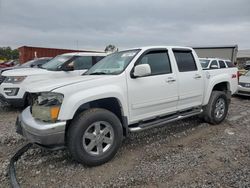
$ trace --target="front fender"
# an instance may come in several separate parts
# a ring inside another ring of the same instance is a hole
[[[74,115],[80,106],[89,102],[94,101],[100,99],[108,98],[112,97],[117,99],[121,105],[123,110],[124,116],[128,116],[128,110],[127,103],[125,102],[127,97],[125,96],[124,95],[125,91],[122,91],[121,87],[119,87],[115,85],[107,85],[99,87],[98,87],[85,90],[81,90],[72,94],[66,95],[64,96],[64,100],[61,107],[58,119],[61,120],[69,120],[73,119]]]

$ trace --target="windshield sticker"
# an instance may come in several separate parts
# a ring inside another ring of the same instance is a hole
[[[135,52],[126,52],[128,53],[124,53],[121,57],[131,57],[135,55],[137,53]]]

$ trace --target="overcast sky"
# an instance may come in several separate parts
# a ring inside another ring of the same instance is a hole
[[[103,50],[107,44],[115,44],[119,49],[149,45],[184,45],[188,46],[225,45],[238,44],[240,49],[250,49],[250,0],[174,0],[170,1],[164,0],[154,0],[150,1],[144,0],[66,0],[0,0],[0,46],[10,46],[14,48],[25,45],[62,48],[83,49],[96,49]]]

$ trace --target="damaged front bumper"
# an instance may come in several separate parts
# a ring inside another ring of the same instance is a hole
[[[18,117],[16,123],[16,132],[22,135],[26,138],[32,143],[33,143],[49,148],[54,148],[63,147],[65,144],[65,135],[66,121],[62,121],[54,123],[45,122],[34,119],[30,111],[30,107],[27,107]]]

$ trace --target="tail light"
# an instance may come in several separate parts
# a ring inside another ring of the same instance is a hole
[[[240,72],[238,71],[237,70],[237,74],[238,84],[239,82]]]
[[[240,73],[241,72],[237,71],[237,74],[232,74],[232,78],[237,78],[238,82],[239,82]]]

